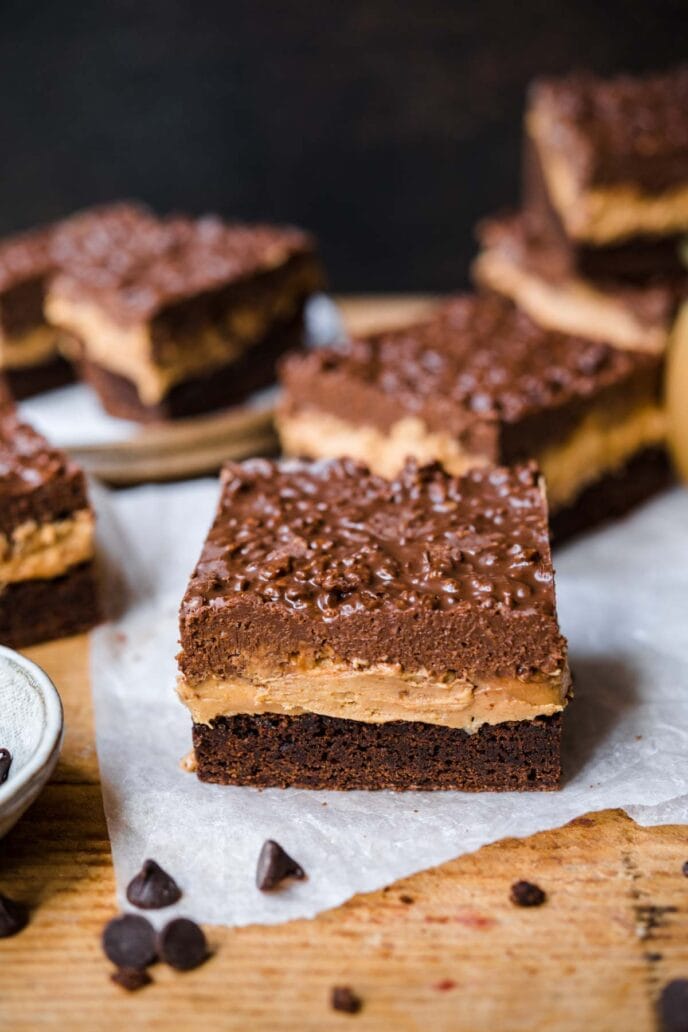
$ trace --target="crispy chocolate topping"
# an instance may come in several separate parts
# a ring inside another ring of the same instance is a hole
[[[0,292],[6,291],[23,282],[44,276],[54,266],[50,250],[51,229],[47,228],[23,233],[0,241]]]
[[[556,125],[556,137],[552,144],[566,153],[585,181],[593,183],[636,182],[650,189],[660,190],[688,180],[688,64],[665,72],[639,76],[621,75],[607,80],[587,72],[572,74],[563,78],[536,80],[529,91],[529,109],[548,111]]]
[[[110,209],[106,218],[85,214],[80,222],[71,221],[65,232],[56,237],[55,250],[65,271],[53,284],[54,293],[87,298],[106,308],[112,317],[122,324],[137,323],[151,318],[165,306],[233,283],[276,267],[294,255],[311,252],[315,244],[307,234],[295,228],[227,223],[213,215],[195,219],[172,217],[160,221],[135,208],[124,206],[120,209]]]
[[[391,483],[368,472],[365,467],[346,459],[312,464],[253,461],[225,466],[221,504],[183,605],[186,611],[249,592],[267,604],[308,611],[328,622],[366,611],[446,610],[466,603],[485,609],[502,608],[551,614],[554,610],[553,573],[548,549],[545,511],[536,468],[531,464],[512,469],[476,470],[461,478],[450,477],[437,464],[419,468],[413,462]]]
[[[288,390],[301,373],[319,376],[342,374],[395,400],[399,419],[404,414],[425,416],[426,410],[442,409],[465,422],[496,421],[515,423],[548,408],[560,408],[568,402],[590,398],[593,393],[624,380],[634,369],[652,368],[652,358],[539,327],[510,303],[493,295],[465,295],[446,303],[432,319],[407,328],[369,336],[338,348],[319,349],[309,354],[291,356],[283,368]]]

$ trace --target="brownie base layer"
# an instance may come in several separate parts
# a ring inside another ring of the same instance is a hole
[[[550,515],[550,534],[553,543],[559,545],[578,534],[625,515],[642,502],[669,486],[673,477],[670,461],[666,452],[659,448],[651,448],[638,453],[628,464],[615,474],[608,475],[585,489],[572,505]]]
[[[191,416],[230,406],[244,399],[254,391],[274,383],[276,364],[282,354],[301,345],[303,336],[303,319],[301,315],[297,320],[281,326],[259,343],[252,347],[239,359],[200,377],[183,382],[172,388],[162,401],[151,406],[141,403],[135,383],[84,358],[79,363],[82,376],[97,393],[106,411],[115,416],[145,423],[167,421]]]
[[[556,790],[559,786],[561,771],[560,751],[562,715],[484,726],[474,733],[438,725],[401,721],[373,724],[311,714],[292,716],[267,714],[220,717],[210,725],[193,724],[193,738],[199,779],[212,783],[266,787],[348,790],[414,790],[515,791]]]
[[[69,384],[76,379],[72,365],[61,357],[57,357],[51,361],[32,366],[9,369],[5,371],[5,377],[13,399],[20,400]]]
[[[95,626],[101,619],[94,562],[89,562],[73,568],[63,576],[47,580],[29,580],[8,585],[0,593],[0,644],[18,648],[83,632]]]

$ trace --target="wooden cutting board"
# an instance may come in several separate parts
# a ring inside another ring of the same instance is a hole
[[[507,840],[352,901],[313,920],[272,927],[207,930],[214,954],[204,967],[182,976],[160,966],[153,969],[154,984],[130,996],[108,979],[111,968],[98,946],[103,923],[114,914],[114,882],[94,744],[86,639],[82,637],[34,648],[28,653],[54,677],[65,703],[67,731],[61,762],[45,793],[0,846],[0,890],[31,905],[32,923],[19,937],[0,941],[0,1030],[25,1030],[214,1029],[245,1030],[405,1030],[443,1032],[645,1032],[655,1028],[654,1005],[662,986],[672,978],[688,977],[688,879],[680,871],[688,856],[688,827],[639,828],[618,810],[584,817],[563,828],[521,840]],[[347,303],[345,311],[358,330],[380,321],[397,322],[419,314],[425,301],[367,300]],[[548,892],[548,903],[534,910],[517,909],[508,900],[510,884],[520,878],[535,880]],[[363,1011],[353,1016],[332,1012],[327,1004],[331,986],[350,984],[364,1000]]]

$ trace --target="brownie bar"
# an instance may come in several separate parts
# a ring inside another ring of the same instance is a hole
[[[124,227],[114,217],[106,227],[97,226],[98,247],[91,246],[88,220],[81,223],[79,234],[68,235],[60,253],[63,271],[52,283],[46,307],[52,320],[73,334],[78,343],[77,352],[96,387],[102,386],[104,403],[113,411],[121,405],[130,417],[148,419],[190,408],[201,411],[226,402],[224,391],[204,388],[215,377],[236,372],[235,398],[247,393],[254,381],[266,383],[273,371],[268,357],[277,335],[300,319],[308,297],[323,286],[323,275],[312,238],[293,228],[228,224],[212,216],[196,220],[178,217],[146,223],[134,219],[132,231],[127,228],[131,218],[127,212]],[[240,390],[238,384],[245,375],[247,386]],[[168,398],[175,390],[182,401]]]
[[[72,568],[64,575],[56,578],[28,580],[4,586],[0,592],[0,643],[19,649],[38,643],[81,633],[93,628],[100,621],[100,605],[94,564],[90,562]]]
[[[659,353],[665,351],[680,302],[688,295],[688,276],[662,276],[658,273],[643,284],[609,276],[595,280],[582,278],[574,266],[570,251],[542,227],[542,221],[519,213],[483,219],[477,226],[477,236],[482,249],[471,270],[478,286],[508,298],[546,329],[573,334],[618,347]]]
[[[88,501],[84,474],[74,463],[29,427],[19,422],[12,410],[4,409],[0,417],[0,642],[20,646],[79,631],[94,625],[99,619],[94,570],[94,516]]]
[[[273,328],[265,338],[242,357],[224,367],[207,374],[174,386],[159,403],[148,405],[142,403],[135,386],[130,380],[83,358],[78,364],[82,377],[97,393],[106,411],[118,417],[145,423],[185,418],[238,403],[252,393],[274,382],[277,361],[282,355],[303,344],[303,311],[295,320]]]
[[[594,246],[572,239],[567,232],[556,209],[551,202],[538,153],[532,141],[527,136],[524,143],[523,174],[524,218],[531,225],[531,237],[540,239],[540,247],[555,263],[561,277],[578,277],[592,281],[596,285],[612,290],[620,285],[633,284],[646,287],[656,281],[661,287],[675,282],[688,294],[688,232],[676,233],[662,236],[642,235],[616,243]],[[542,275],[551,275],[551,266],[543,261]]]
[[[192,728],[198,778],[206,782],[264,787],[318,789],[510,791],[557,790],[561,775],[560,745],[562,724],[561,715],[480,727],[475,733],[435,725],[402,721],[374,724],[309,714],[295,717],[271,715],[220,717],[209,725],[197,724]]]
[[[622,469],[636,453],[663,445],[667,422],[661,403],[662,355],[620,349],[542,328],[509,303],[494,295],[459,298],[440,308],[434,317],[406,329],[369,336],[342,346],[289,357],[280,368],[285,394],[276,419],[285,452],[312,458],[351,455],[383,475],[394,476],[409,454],[422,461],[439,460],[455,474],[490,463],[510,464],[534,456],[545,475],[551,512],[570,507],[585,489]]]
[[[430,771],[446,771],[437,786],[504,787],[504,772],[480,763],[481,743],[511,741],[511,761],[535,787],[555,779],[558,732],[540,754],[542,769],[533,776],[529,723],[562,712],[570,689],[565,645],[557,624],[545,502],[535,467],[477,470],[456,479],[436,465],[421,468],[411,463],[391,482],[348,460],[311,464],[254,460],[225,467],[220,506],[180,609],[179,695],[192,714],[201,770],[221,781],[246,775],[249,784],[314,784],[313,767],[324,743],[331,743],[330,764],[317,783],[348,787],[408,787],[417,783],[421,753],[442,749],[442,762]],[[261,728],[266,764],[248,767],[233,730]],[[377,758],[378,774],[354,766],[345,742],[357,742]],[[302,770],[290,742],[302,743]],[[484,725],[499,726],[504,734],[491,737]],[[406,738],[409,766],[404,768],[402,742]],[[280,740],[284,761],[279,773]]]
[[[633,77],[627,75],[604,79],[586,72],[535,82],[530,90],[525,120],[527,133],[536,150],[546,185],[548,197],[570,238],[596,246],[604,246],[640,236],[671,236],[688,231],[688,64],[664,73]]]

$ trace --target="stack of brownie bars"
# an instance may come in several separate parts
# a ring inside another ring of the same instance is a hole
[[[181,607],[180,697],[191,712],[198,775],[204,780],[228,784],[347,788],[549,789],[559,786],[561,721],[571,692],[565,644],[557,624],[549,538],[560,540],[626,510],[664,485],[669,477],[662,384],[666,347],[679,304],[687,292],[679,239],[688,229],[688,70],[607,82],[586,75],[535,84],[526,115],[527,172],[523,213],[484,223],[475,274],[483,293],[452,299],[421,323],[290,356],[281,365],[283,393],[277,416],[282,445],[293,461],[229,464],[223,474],[221,503]]]

